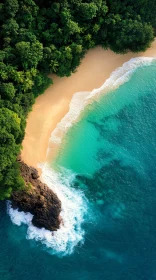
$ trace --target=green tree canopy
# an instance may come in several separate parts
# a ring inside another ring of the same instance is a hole
[[[31,109],[36,97],[44,91],[52,82],[48,75],[50,73],[54,73],[59,76],[68,76],[75,71],[88,49],[89,49],[101,44],[103,48],[110,48],[114,51],[120,53],[126,52],[130,50],[135,52],[142,51],[149,47],[153,39],[156,32],[156,1],[140,0],[66,0],[2,0],[0,4],[0,24],[1,28],[0,37],[0,199],[8,198],[13,190],[22,188],[24,184],[19,171],[19,167],[16,159],[20,151],[25,129],[27,116]]]
[[[23,41],[16,44],[16,48],[19,56],[20,61],[24,69],[28,69],[34,67],[36,68],[40,60],[42,59],[43,55],[43,46],[37,39],[36,41],[32,43]]]

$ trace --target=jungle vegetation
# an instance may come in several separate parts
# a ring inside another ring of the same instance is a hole
[[[20,175],[18,163],[17,164],[16,159],[20,151],[25,129],[27,116],[33,105],[35,98],[45,90],[52,82],[48,77],[48,73],[54,73],[59,76],[68,76],[74,72],[88,49],[100,45],[105,49],[109,48],[118,53],[124,53],[130,50],[134,52],[143,51],[149,47],[154,38],[156,27],[156,0],[105,0],[41,0],[2,0],[0,3],[0,25],[1,29],[0,34],[0,199],[7,199],[11,195],[12,191],[20,189],[24,187],[24,182]]]

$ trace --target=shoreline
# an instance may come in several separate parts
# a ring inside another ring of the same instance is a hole
[[[53,80],[54,84],[47,89],[44,94],[40,95],[36,100],[31,111],[28,116],[24,140],[22,144],[23,148],[21,155],[23,161],[27,164],[36,168],[41,176],[41,170],[37,165],[41,163],[52,160],[58,148],[58,144],[51,143],[51,154],[47,158],[47,152],[49,141],[51,134],[57,125],[68,112],[70,103],[74,94],[77,92],[89,92],[96,88],[100,88],[109,77],[112,72],[129,60],[140,56],[152,57],[156,56],[156,38],[151,47],[147,51],[135,54],[133,53],[128,53],[123,55],[117,54],[109,50],[105,50],[99,47],[90,50],[82,61],[76,72],[69,77],[60,78],[55,75],[49,75]]]

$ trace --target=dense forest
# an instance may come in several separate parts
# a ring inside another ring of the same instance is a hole
[[[99,0],[26,0],[4,0],[0,2],[0,23],[1,27],[0,38],[0,199],[7,199],[13,191],[24,187],[24,183],[19,171],[19,167],[16,159],[20,151],[25,129],[27,114],[31,109],[36,97],[43,92],[52,82],[46,74],[55,73],[59,76],[68,76],[76,69],[87,50],[101,44],[104,49],[111,48],[114,52],[123,53],[130,50],[135,52],[142,51],[149,47],[153,39],[156,28],[156,0],[105,0],[107,1]]]

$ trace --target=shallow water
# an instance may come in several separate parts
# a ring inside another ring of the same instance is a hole
[[[57,246],[52,244],[52,240],[45,237],[46,233],[39,234],[35,233],[30,224],[28,230],[26,225],[17,226],[11,222],[9,217],[6,213],[6,204],[1,202],[0,207],[0,217],[1,221],[0,236],[1,247],[0,254],[0,279],[7,280],[29,279],[48,280],[56,278],[60,280],[86,279],[101,280],[125,280],[156,279],[156,164],[156,128],[155,124],[156,108],[156,65],[154,61],[151,65],[140,67],[132,74],[131,78],[117,89],[110,92],[106,96],[102,96],[93,103],[87,106],[85,110],[81,115],[81,120],[72,126],[63,139],[60,150],[55,160],[51,165],[54,171],[50,171],[45,165],[43,169],[43,178],[52,188],[56,187],[58,193],[61,197],[63,202],[63,216],[65,220],[65,228],[55,235]],[[16,213],[14,222],[20,223],[20,216]],[[37,241],[32,237],[40,238],[42,242]],[[27,234],[29,240],[25,239]]]

